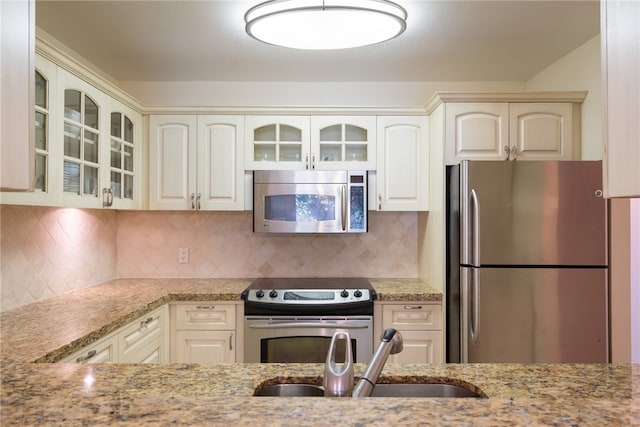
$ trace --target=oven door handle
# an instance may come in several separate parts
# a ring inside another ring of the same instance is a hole
[[[325,323],[319,322],[293,322],[289,323],[269,323],[249,324],[249,329],[280,329],[303,328],[323,328],[346,329],[366,329],[370,327],[369,325],[351,324]]]

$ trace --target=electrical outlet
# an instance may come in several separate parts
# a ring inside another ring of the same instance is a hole
[[[178,262],[182,264],[190,263],[189,262],[189,248],[179,248],[178,257]]]

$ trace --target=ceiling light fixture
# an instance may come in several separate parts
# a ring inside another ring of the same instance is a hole
[[[259,4],[249,9],[245,15],[246,31],[251,37],[266,43],[290,48],[315,50],[352,48],[379,43],[396,37],[404,32],[406,28],[407,13],[405,9],[392,1],[384,0],[271,0]]]

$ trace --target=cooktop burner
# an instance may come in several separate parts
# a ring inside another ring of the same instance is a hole
[[[376,298],[376,293],[368,280],[363,278],[258,278],[242,293],[242,298],[245,302],[245,314],[271,315],[276,314],[297,314],[302,315],[321,314],[370,314],[373,310],[373,302]]]

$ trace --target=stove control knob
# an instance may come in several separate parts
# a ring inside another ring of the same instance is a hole
[[[343,298],[347,298],[349,296],[349,292],[346,290],[342,290],[340,294],[341,297]]]
[[[263,298],[264,296],[264,291],[262,290],[257,290],[256,293],[256,297],[259,298]]]
[[[362,297],[362,292],[360,290],[356,290],[354,293],[354,295],[357,299],[358,298]]]
[[[275,298],[279,295],[278,294],[276,290],[271,290],[269,294],[269,297],[274,298]]]

